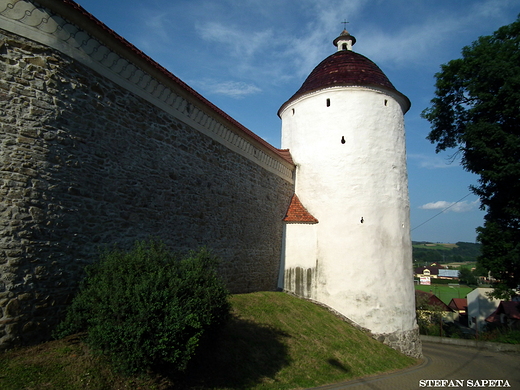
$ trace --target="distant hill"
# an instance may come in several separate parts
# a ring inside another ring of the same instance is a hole
[[[477,257],[481,255],[481,244],[476,243],[458,242],[455,244],[442,243],[422,242],[412,241],[413,249],[413,258],[415,263],[418,264],[426,263],[430,264],[435,262],[443,264],[457,262],[476,262]]]

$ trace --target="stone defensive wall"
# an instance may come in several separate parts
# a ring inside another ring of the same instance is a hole
[[[287,151],[278,150],[248,130],[70,0],[0,0],[0,350],[22,343],[36,342],[47,338],[76,291],[84,266],[97,258],[101,249],[117,244],[121,249],[129,248],[135,241],[154,237],[163,239],[172,250],[183,252],[205,246],[222,259],[221,272],[233,293],[275,289],[280,268],[284,216],[294,190],[294,166]]]

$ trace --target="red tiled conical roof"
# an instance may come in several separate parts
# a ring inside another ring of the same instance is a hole
[[[294,194],[291,200],[289,207],[283,220],[284,222],[307,223],[318,223],[319,221],[310,214],[307,210],[302,204],[296,194]]]
[[[283,104],[278,113],[279,115],[284,107],[292,101],[308,93],[327,88],[339,86],[361,86],[381,88],[395,93],[402,96],[410,106],[408,98],[400,93],[396,89],[383,72],[375,63],[366,57],[351,50],[339,50],[325,59],[318,65],[314,69],[307,78],[299,89],[288,101]]]
[[[344,85],[378,86],[395,91],[395,88],[378,66],[366,57],[360,54],[350,50],[342,50],[334,53],[321,62],[311,73],[296,93],[298,95],[331,86]]]

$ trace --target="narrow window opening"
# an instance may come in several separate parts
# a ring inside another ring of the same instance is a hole
[[[327,99],[326,102],[326,106],[329,107],[330,107],[330,99]]]
[[[342,136],[341,141],[342,144],[345,144],[346,140],[345,142],[344,136]]]
[[[342,48],[343,50],[347,50],[347,44],[345,43],[343,43]]]
[[[296,114],[295,113],[295,109],[293,107],[292,111],[292,115]]]
[[[388,101],[386,98],[384,101],[384,105],[387,106]]]

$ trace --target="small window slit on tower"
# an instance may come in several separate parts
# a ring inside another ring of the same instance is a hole
[[[330,99],[327,99],[326,102],[326,106],[329,107],[330,107]]]
[[[344,143],[346,142],[344,136],[342,136],[341,141],[342,144],[346,144]]]

